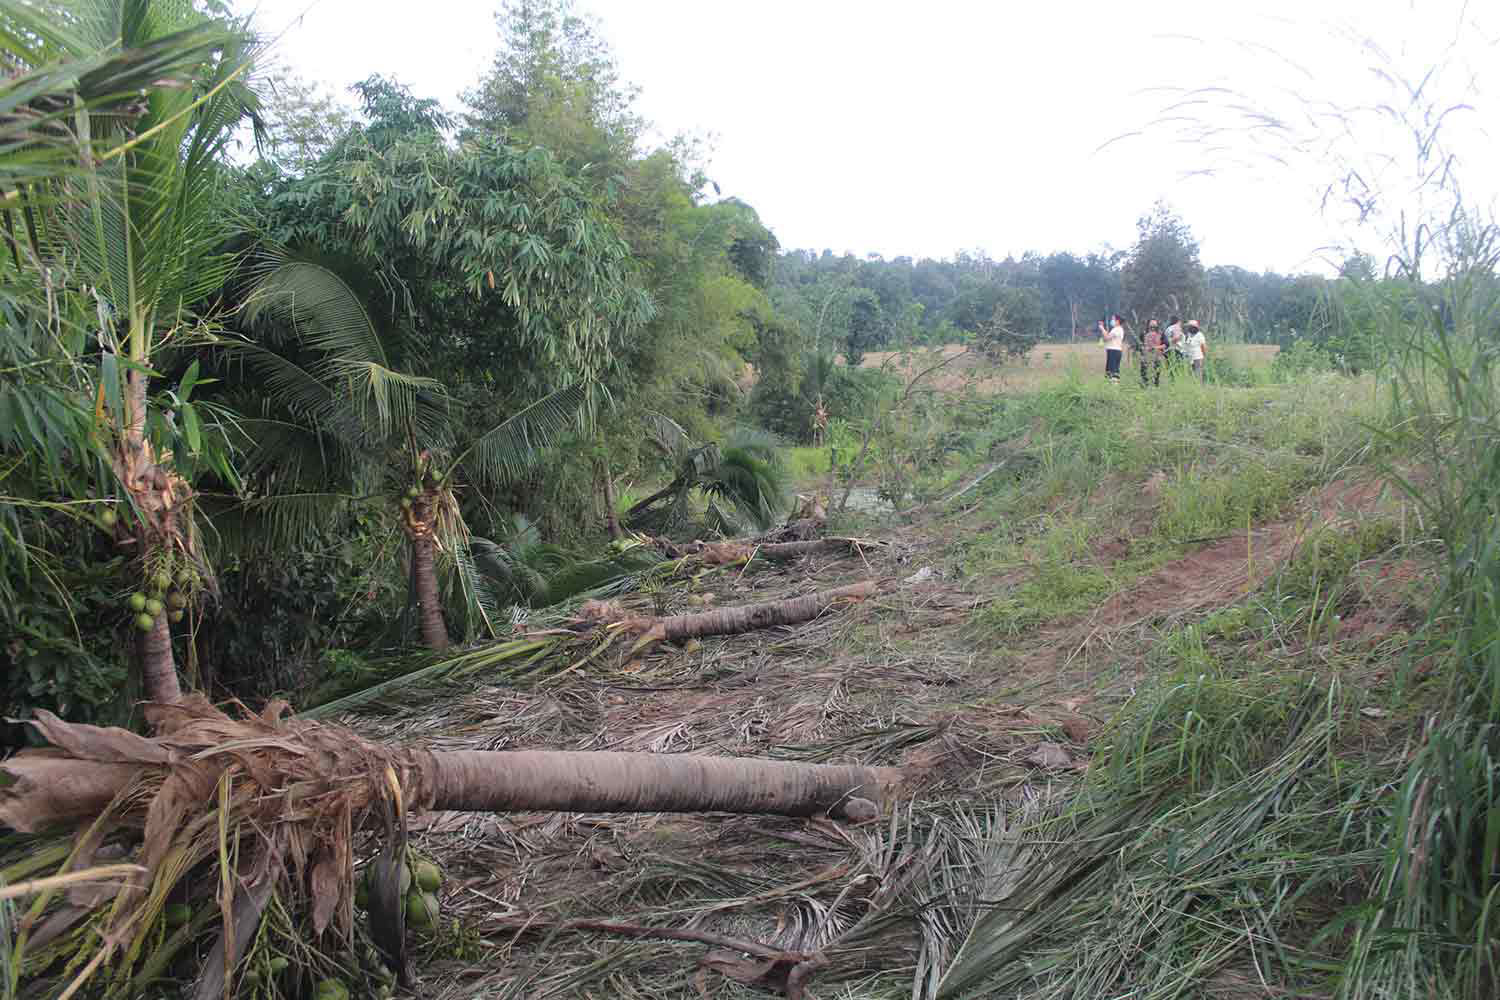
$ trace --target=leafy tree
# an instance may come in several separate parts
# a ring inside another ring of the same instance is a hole
[[[802,373],[801,362],[805,355],[802,338],[797,330],[778,314],[746,314],[756,333],[756,347],[752,358],[758,375],[750,400],[750,411],[759,426],[790,438],[801,439],[806,431],[806,414],[799,400],[799,384]]]
[[[1044,320],[1042,313],[1041,296],[1037,289],[1030,287],[1012,287],[999,290],[991,318],[976,332],[976,340],[980,348],[993,359],[1022,357],[1041,340]]]
[[[1185,318],[1205,304],[1205,285],[1198,245],[1189,228],[1164,202],[1159,202],[1137,222],[1137,241],[1129,252],[1121,271],[1122,310],[1134,317],[1139,325],[1151,318],[1163,319],[1173,313]]]
[[[645,125],[633,108],[636,90],[622,81],[613,55],[592,19],[578,12],[571,0],[505,0],[495,17],[503,42],[487,74],[463,97],[470,110],[467,120],[470,129],[506,137],[513,143],[544,145],[564,162],[578,169],[590,164],[615,165],[629,159]]]
[[[447,643],[438,560],[452,566],[472,627],[494,626],[467,556],[472,519],[484,506],[462,503],[463,485],[505,490],[526,479],[540,450],[572,427],[592,387],[619,371],[621,356],[655,308],[636,282],[626,247],[589,195],[544,149],[522,150],[478,133],[451,147],[440,131],[449,123],[441,108],[380,77],[359,85],[368,124],[343,138],[306,176],[280,179],[251,198],[275,243],[301,248],[274,262],[247,299],[254,342],[242,351],[272,390],[250,428],[256,436],[254,512],[265,516],[276,537],[292,537],[327,522],[349,497],[384,497],[408,542],[410,574],[425,643],[436,648]]]
[[[1045,316],[1044,325],[1048,335],[1069,340],[1091,332],[1095,321],[1114,308],[1120,297],[1120,277],[1115,255],[1092,253],[1082,256],[1065,253],[1057,253],[1042,259],[1039,265],[1040,289]]]
[[[300,174],[314,165],[357,125],[353,110],[318,86],[290,72],[282,72],[271,77],[262,88],[264,105],[263,115],[266,135],[265,154],[281,169]]]
[[[887,334],[888,324],[877,296],[867,288],[856,288],[849,295],[849,312],[848,329],[844,342],[845,363],[851,367],[858,367],[867,351],[884,343]]]
[[[780,248],[776,238],[762,223],[754,209],[739,199],[729,198],[711,207],[710,211],[730,215],[734,220],[728,236],[729,240],[726,252],[729,263],[740,277],[758,289],[765,290],[770,283],[776,252]]]
[[[312,249],[335,258],[351,255],[375,274],[376,284],[396,291],[381,307],[406,315],[421,343],[426,366],[478,391],[492,407],[497,393],[525,403],[563,383],[602,376],[615,364],[616,353],[654,314],[654,305],[637,281],[627,248],[587,193],[545,149],[518,149],[490,136],[475,135],[454,147],[445,142],[441,130],[448,120],[432,102],[418,99],[393,82],[374,76],[359,86],[369,124],[347,137],[306,177],[281,179],[251,198],[251,208],[274,245]]]

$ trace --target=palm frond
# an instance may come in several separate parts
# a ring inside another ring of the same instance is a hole
[[[781,463],[754,446],[724,448],[720,462],[703,477],[701,488],[711,496],[729,503],[735,510],[762,529],[770,527],[779,513],[787,509],[788,477]]]
[[[348,413],[382,439],[396,438],[414,426],[430,434],[443,426],[446,415],[446,390],[438,380],[409,374],[392,367],[389,351],[359,294],[338,274],[325,266],[301,261],[288,261],[272,268],[255,282],[242,311],[250,325],[278,325],[293,332],[300,342],[321,355],[310,370],[298,368],[295,381],[289,371],[277,376],[287,404],[328,419],[333,410]],[[260,349],[290,369],[292,362],[265,348]],[[271,370],[272,364],[262,357],[258,362]]]
[[[232,44],[235,33],[220,22],[208,20],[152,38],[123,39],[117,30],[112,34],[60,4],[9,2],[0,4],[0,54],[12,71],[0,96],[0,186],[7,190],[49,183],[79,174],[78,141],[94,142],[73,132],[71,119],[81,110],[91,115],[137,115],[143,93],[157,93],[199,79],[204,65]],[[123,140],[120,135],[101,136],[94,152],[102,154]],[[56,192],[32,191],[43,199]]]
[[[670,456],[680,454],[690,443],[690,435],[679,423],[665,414],[655,411],[647,411],[644,415],[646,428],[652,439],[664,453]]]
[[[488,484],[502,484],[519,478],[536,460],[542,451],[567,432],[585,425],[591,416],[595,393],[601,391],[600,387],[584,383],[577,383],[542,398],[478,437],[453,462],[455,468],[462,466],[469,468],[476,481]]]
[[[451,569],[450,578],[456,594],[452,594],[463,607],[466,630],[470,639],[481,637],[494,637],[502,620],[499,605],[474,565],[470,531],[463,517],[456,498],[451,490],[442,490],[435,501],[436,513],[434,527],[439,563]]]
[[[371,706],[402,692],[431,692],[440,682],[457,675],[493,671],[502,676],[518,668],[522,670],[566,641],[556,635],[540,639],[515,639],[485,644],[455,655],[429,652],[416,653],[403,661],[412,669],[388,680],[299,713],[299,718],[331,718]]]
[[[585,595],[591,596],[606,590],[630,588],[640,575],[660,563],[660,558],[652,549],[642,546],[599,559],[572,561],[560,566],[548,576],[541,607],[552,607]]]
[[[524,554],[512,546],[499,544],[489,539],[476,537],[471,540],[471,550],[475,568],[486,578],[489,587],[499,599],[512,604],[534,606],[540,596],[546,592],[548,579],[542,571],[528,562]]]
[[[318,533],[332,527],[358,498],[344,492],[310,492],[278,493],[219,504],[208,502],[203,505],[218,540],[217,548],[244,553],[294,549]]]

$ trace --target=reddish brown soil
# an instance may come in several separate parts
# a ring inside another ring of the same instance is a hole
[[[1375,480],[1333,482],[1306,500],[1294,516],[1257,527],[1247,534],[1217,540],[1167,564],[1104,601],[1090,615],[1044,630],[1036,651],[1024,660],[1029,668],[1063,667],[1103,634],[1165,617],[1174,617],[1234,603],[1258,587],[1294,554],[1310,530],[1319,527],[1334,527],[1368,514],[1380,506],[1388,490],[1383,483]],[[1101,543],[1094,551],[1094,562],[1111,564],[1129,550],[1129,538],[1114,538]]]

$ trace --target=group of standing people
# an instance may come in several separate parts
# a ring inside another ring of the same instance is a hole
[[[1188,364],[1196,380],[1205,381],[1206,340],[1197,320],[1182,321],[1178,316],[1171,316],[1167,329],[1163,331],[1156,319],[1150,319],[1144,336],[1130,331],[1123,316],[1113,313],[1107,326],[1105,321],[1099,322],[1099,330],[1106,353],[1106,378],[1118,384],[1122,360],[1127,342],[1138,354],[1142,385],[1159,385],[1163,366],[1170,371],[1178,364]]]

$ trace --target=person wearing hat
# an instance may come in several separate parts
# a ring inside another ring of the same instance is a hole
[[[1206,340],[1200,328],[1200,324],[1195,320],[1189,320],[1186,325],[1186,332],[1182,341],[1183,353],[1190,364],[1195,377],[1202,381],[1206,382],[1205,368],[1206,346]]]

